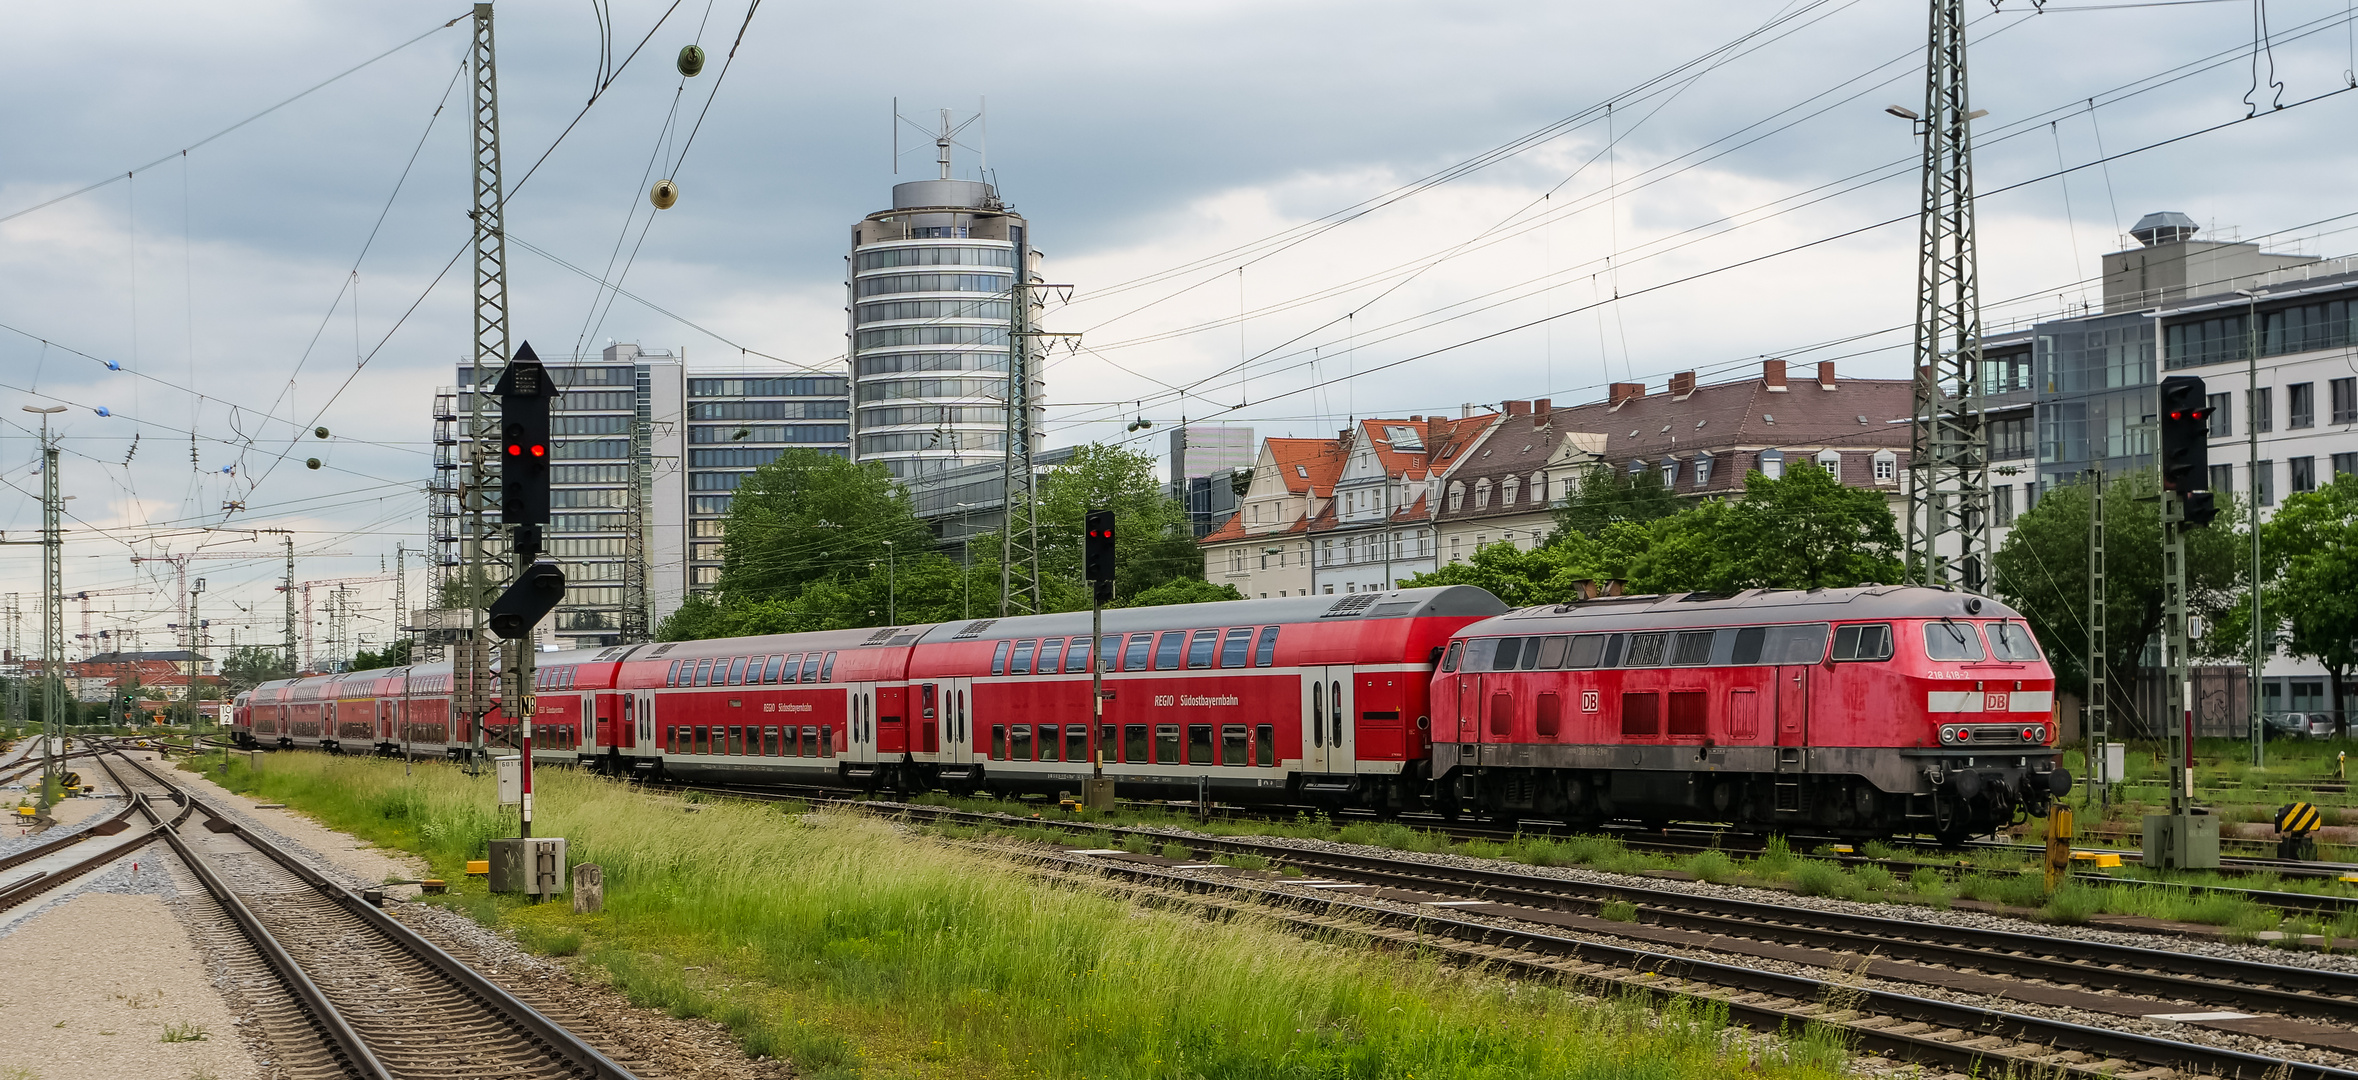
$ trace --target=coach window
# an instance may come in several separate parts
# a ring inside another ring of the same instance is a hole
[[[1489,670],[1502,671],[1514,670],[1518,667],[1523,639],[1516,637],[1495,639],[1495,650],[1493,662],[1489,666]]]
[[[766,665],[762,681],[766,684],[774,684],[779,682],[785,657],[781,655],[772,655]]]
[[[1624,737],[1638,737],[1651,738],[1659,735],[1659,694],[1652,692],[1626,692],[1622,694],[1621,719],[1621,732]]]
[[[1175,670],[1179,669],[1185,644],[1186,631],[1167,631],[1162,634],[1157,647],[1154,666],[1155,670]]]
[[[1274,666],[1274,651],[1281,627],[1274,625],[1263,627],[1258,636],[1255,653],[1255,666],[1265,667]]]
[[[1188,646],[1186,664],[1189,669],[1206,669],[1212,667],[1217,649],[1220,630],[1194,630]]]
[[[1091,760],[1088,742],[1089,738],[1087,724],[1066,726],[1066,745],[1065,760],[1085,762]]]
[[[1038,739],[1037,743],[1038,761],[1059,761],[1060,729],[1058,725],[1039,725],[1038,730]]]
[[[1221,764],[1229,766],[1248,766],[1249,745],[1247,725],[1238,725],[1224,725],[1221,729]]]
[[[1993,622],[1986,625],[1992,657],[2001,660],[2028,661],[2041,659],[2041,654],[2026,625],[2018,623]]]
[[[1553,670],[1563,668],[1570,638],[1565,636],[1551,636],[1541,640],[1536,657],[1536,667],[1544,669]]]
[[[1152,649],[1153,637],[1152,633],[1135,633],[1130,635],[1122,657],[1121,669],[1125,671],[1140,671],[1149,669]]]
[[[693,730],[693,740],[692,753],[700,755],[709,753],[711,745],[709,728],[705,726],[696,726]]]
[[[819,749],[819,756],[823,758],[831,758],[835,756],[835,749],[833,743],[833,725],[822,725],[818,727],[817,742]],[[806,727],[805,732],[806,742],[809,738],[810,731]]]
[[[1455,673],[1458,669],[1464,646],[1464,642],[1452,642],[1448,648],[1441,663],[1440,670],[1444,673]]]
[[[995,676],[1007,674],[1007,662],[1009,653],[1013,646],[1013,641],[1001,641],[995,646],[991,667],[991,674]]]
[[[1032,728],[1028,725],[1014,725],[1011,730],[1009,748],[1010,759],[1018,761],[1032,761]]]
[[[1275,767],[1278,763],[1274,725],[1262,724],[1255,727],[1254,764],[1261,767]]]
[[[728,730],[726,753],[733,756],[742,756],[746,753],[744,730],[741,726],[730,726]]]
[[[668,752],[675,754],[686,754],[684,734],[685,728],[677,726],[666,726],[665,731],[665,740],[668,746]]]
[[[1064,641],[1061,637],[1044,640],[1037,656],[1036,672],[1042,674],[1053,674],[1059,672]]]
[[[1551,738],[1559,736],[1561,729],[1562,708],[1560,695],[1553,692],[1544,692],[1537,695],[1535,713],[1535,733],[1538,737]]]
[[[1983,659],[1982,643],[1972,624],[1943,620],[1924,624],[1926,649],[1928,658],[1939,661],[1977,661]]]
[[[1033,640],[1026,640],[1015,643],[1012,658],[1008,666],[1007,674],[1016,675],[1027,675],[1031,673],[1033,656],[1038,643]]]
[[[993,725],[991,729],[991,743],[989,756],[993,760],[1006,760],[1008,753],[1008,737],[1006,725]]]
[[[782,667],[780,680],[785,683],[794,683],[798,681],[799,667],[803,659],[803,654],[790,654],[786,659]]]
[[[1175,725],[1157,725],[1155,731],[1155,752],[1154,763],[1159,764],[1182,764],[1180,729]]]
[[[745,674],[750,658],[741,657],[734,660],[731,667],[731,672],[729,685],[742,685],[745,680]]]
[[[764,756],[781,756],[781,745],[779,729],[774,727],[764,727],[763,732],[763,747],[762,752]]]
[[[1853,624],[1835,629],[1831,657],[1832,661],[1887,661],[1894,655],[1892,629],[1889,624]]]
[[[1119,760],[1125,763],[1144,763],[1148,761],[1149,731],[1147,725],[1133,724],[1122,727],[1122,739],[1119,749]]]
[[[1663,667],[1668,661],[1669,633],[1640,633],[1630,635],[1628,650],[1621,667]]]
[[[1680,666],[1695,666],[1709,663],[1715,631],[1683,631],[1676,635],[1671,663]]]
[[[1092,654],[1091,639],[1081,636],[1072,639],[1064,656],[1062,670],[1067,673],[1087,671],[1089,659]]]
[[[1213,730],[1211,725],[1205,724],[1188,725],[1188,763],[1195,765],[1214,764]]]
[[[813,654],[806,660],[802,675],[802,681],[808,682],[817,681],[831,681],[834,663],[837,654],[831,651],[823,654],[824,666],[820,664],[820,654]]]
[[[1239,668],[1248,666],[1254,627],[1243,627],[1228,630],[1221,643],[1219,665],[1223,668]]]

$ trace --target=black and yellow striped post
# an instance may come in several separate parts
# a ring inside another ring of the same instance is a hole
[[[2279,835],[2278,858],[2295,860],[2314,860],[2317,856],[2317,846],[2313,835],[2322,825],[2322,815],[2314,805],[2306,802],[2295,802],[2279,809],[2274,820]]]

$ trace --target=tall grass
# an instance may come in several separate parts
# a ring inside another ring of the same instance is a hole
[[[1305,939],[1259,917],[1232,918],[1213,929],[1189,914],[1141,909],[1095,887],[1047,887],[994,855],[875,819],[826,813],[790,815],[755,804],[715,801],[694,814],[621,785],[551,769],[539,776],[536,828],[569,838],[575,858],[605,867],[606,912],[577,918],[561,903],[529,907],[467,891],[457,905],[516,926],[525,942],[576,949],[637,1002],[726,1023],[750,1053],[786,1057],[806,1077],[1392,1078],[1837,1076],[1845,1057],[1823,1039],[1778,1043],[1727,1036],[1724,1013],[1702,1005],[1655,1010],[1576,997],[1566,989],[1455,971],[1413,951],[1376,951]],[[406,780],[398,763],[282,754],[255,781],[263,792],[372,840],[416,849],[440,867],[479,855],[483,839],[500,830],[489,781],[426,765]]]

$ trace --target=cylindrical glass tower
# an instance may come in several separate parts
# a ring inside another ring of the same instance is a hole
[[[853,377],[852,454],[857,461],[881,461],[899,478],[910,479],[958,467],[1002,462],[1009,438],[1010,368],[1020,348],[1025,376],[1016,384],[1015,407],[1037,417],[1042,410],[1029,315],[1039,304],[1031,289],[1016,290],[1019,267],[1029,285],[1037,254],[1029,249],[1026,223],[986,183],[943,178],[894,185],[893,209],[872,214],[855,225],[848,269],[848,349]]]

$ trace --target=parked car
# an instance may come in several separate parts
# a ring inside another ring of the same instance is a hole
[[[2326,739],[2338,734],[2338,726],[2330,713],[2286,712],[2263,715],[2264,731],[2269,738]]]

